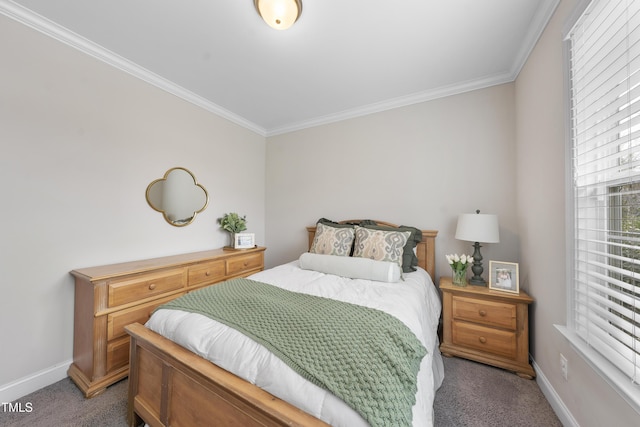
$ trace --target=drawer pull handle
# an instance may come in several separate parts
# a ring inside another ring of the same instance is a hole
[[[205,277],[206,275],[207,277],[211,275],[210,271],[206,271],[205,273]]]
[[[249,265],[248,262],[244,262],[243,266],[246,267]]]
[[[154,290],[156,288],[156,284],[155,283],[151,283],[150,285],[149,283],[148,289],[150,290]]]
[[[487,314],[488,313],[484,310],[480,310],[479,313],[479,314],[481,317],[485,317]]]
[[[487,340],[486,339],[486,338],[482,336],[480,337],[479,338],[479,342],[483,344],[485,344]]]

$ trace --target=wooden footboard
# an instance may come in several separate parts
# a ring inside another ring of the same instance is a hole
[[[279,399],[250,383],[202,358],[137,323],[125,327],[131,338],[129,385],[128,420],[130,427],[137,426],[145,422],[152,426],[186,426],[205,425],[230,426],[329,426],[323,422],[290,404]]]

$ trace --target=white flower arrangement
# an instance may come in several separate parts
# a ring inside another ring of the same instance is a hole
[[[455,254],[450,255],[445,255],[447,260],[454,272],[462,272],[466,271],[467,266],[473,262],[473,257],[465,254],[461,255]]]

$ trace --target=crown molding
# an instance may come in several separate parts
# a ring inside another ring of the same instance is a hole
[[[0,13],[75,49],[144,81],[156,87],[232,122],[265,137],[267,131],[262,127],[196,94],[130,61],[46,18],[28,9],[9,0],[0,0]]]
[[[448,86],[441,87],[399,97],[293,123],[266,129],[148,70],[63,27],[10,0],[0,0],[0,12],[8,17],[127,73],[223,118],[265,137],[269,137],[398,108],[514,81],[517,77],[561,0],[545,0],[545,7],[541,8],[533,19],[532,31],[528,34],[522,48],[517,56],[509,73],[492,76]]]
[[[488,76],[480,79],[432,89],[343,111],[338,113],[323,116],[279,127],[268,129],[266,133],[267,137],[275,136],[304,129],[376,113],[459,94],[515,81],[542,34],[561,0],[545,0],[545,5],[536,14],[532,20],[531,30],[527,35],[518,54],[515,59],[510,72],[498,75]]]
[[[530,30],[526,36],[516,57],[513,64],[512,69],[513,80],[515,80],[519,74],[544,31],[561,0],[546,0],[544,6],[539,9],[534,17],[533,17],[531,25],[529,27]]]
[[[289,125],[273,128],[267,130],[266,136],[270,137],[318,126],[328,124],[394,109],[442,98],[489,87],[514,81],[514,76],[510,73],[484,78],[437,88],[387,100],[347,110],[340,112],[302,121]]]

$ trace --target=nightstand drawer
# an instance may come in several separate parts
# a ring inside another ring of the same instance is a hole
[[[187,278],[187,268],[181,268],[179,269],[168,270],[149,274],[145,274],[122,280],[114,281],[110,282],[108,286],[108,303],[109,307],[113,307],[132,302],[137,302],[146,298],[185,287]]]
[[[225,262],[221,260],[199,264],[198,264],[189,268],[189,274],[188,283],[190,287],[205,284],[209,284],[224,279],[225,275]]]
[[[516,333],[508,331],[494,329],[475,324],[457,321],[453,321],[452,330],[452,340],[454,344],[467,347],[489,353],[513,359],[516,358]]]
[[[227,275],[234,275],[242,273],[244,271],[248,271],[258,269],[262,269],[264,264],[263,259],[263,254],[264,253],[260,252],[234,258],[227,260]]]
[[[458,296],[452,297],[452,312],[454,319],[463,320],[479,323],[486,325],[515,330],[517,325],[516,318],[517,308],[515,304],[490,301],[475,299]]]

